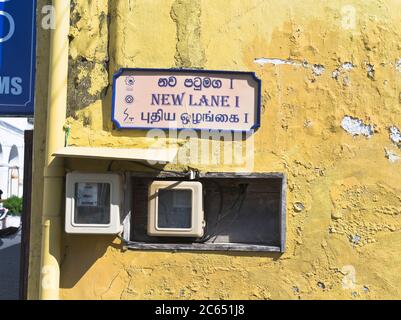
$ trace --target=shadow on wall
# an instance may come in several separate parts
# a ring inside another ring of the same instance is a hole
[[[118,1],[112,1],[109,5],[110,18],[109,41],[109,62],[108,66],[109,78],[109,85],[107,88],[106,93],[102,100],[103,130],[112,132],[110,133],[115,133],[115,127],[111,120],[112,98],[112,87],[113,75],[121,68],[126,66],[121,64],[123,63],[118,60],[116,53],[119,47],[119,40],[121,43],[121,35],[118,31],[121,27],[117,18],[117,15],[119,11],[119,6]],[[131,130],[129,136],[132,137],[141,137],[146,136],[146,130]],[[127,133],[119,134],[118,130],[116,136],[125,136]]]
[[[60,276],[61,274],[60,285],[61,288],[73,288],[79,281],[96,262],[98,260],[104,256],[109,246],[110,246],[116,249],[122,249],[122,245],[114,243],[115,236],[101,235],[77,235],[65,234],[64,243],[66,243],[60,265]]]
[[[99,235],[65,235],[65,241],[66,245],[61,263],[61,272],[60,287],[66,289],[70,289],[76,286],[77,284],[94,265],[95,265],[96,261],[104,257],[109,246],[120,251],[121,254],[129,254],[129,251],[123,252],[122,244],[118,244],[114,243],[115,237],[114,235],[109,236]],[[233,257],[256,257],[269,258],[276,262],[283,254],[282,253],[244,252],[238,252],[208,251],[207,255],[215,255]],[[204,256],[206,252],[190,251],[191,254]],[[156,250],[152,252],[169,252],[175,254],[171,251],[162,251]],[[135,253],[134,249],[132,252]]]

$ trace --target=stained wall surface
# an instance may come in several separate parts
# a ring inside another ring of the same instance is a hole
[[[374,299],[399,299],[401,295],[401,174],[401,13],[399,0],[340,1],[282,0],[145,0],[88,1],[72,0],[67,124],[71,126],[70,146],[145,147],[156,143],[145,131],[114,129],[111,119],[112,75],[121,67],[168,68],[177,67],[228,70],[254,71],[263,83],[261,126],[252,136],[254,145],[252,172],[284,172],[287,176],[287,251],[283,254],[231,253],[190,253],[122,251],[120,241],[110,236],[63,236],[60,286],[62,299]],[[40,251],[40,200],[33,204],[33,216],[30,279],[30,298],[37,297],[39,268],[37,255]],[[108,162],[68,161],[67,169],[106,171]],[[46,50],[38,48],[38,88],[44,91],[47,79]],[[35,134],[35,168],[41,169],[44,133],[40,128]],[[177,145],[183,150],[189,146],[186,139],[165,138],[157,142],[160,146]],[[195,166],[203,171],[233,171],[237,167],[211,164]],[[35,123],[45,124],[45,110],[37,104]],[[40,31],[39,39],[45,49],[48,43],[48,31]],[[41,185],[40,174],[34,170],[38,183],[33,196],[39,199]],[[186,161],[166,166],[169,169],[184,169]],[[126,164],[116,164],[114,169],[133,168]],[[45,105],[45,98],[36,98]]]

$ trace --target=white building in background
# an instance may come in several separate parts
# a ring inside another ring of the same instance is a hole
[[[16,195],[22,197],[23,191],[24,152],[24,130],[29,130],[33,129],[33,125],[29,123],[27,118],[0,118],[0,188],[3,192],[2,199],[5,199],[13,195]]]

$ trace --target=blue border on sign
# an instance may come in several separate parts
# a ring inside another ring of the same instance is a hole
[[[113,75],[112,100],[112,108],[111,112],[112,122],[116,125],[117,129],[142,130],[156,129],[165,130],[183,130],[190,129],[200,131],[241,132],[245,132],[256,131],[260,127],[261,117],[261,90],[262,84],[261,79],[258,78],[255,72],[239,71],[215,70],[193,69],[181,69],[173,68],[169,69],[157,68],[120,68],[118,72]],[[116,120],[114,116],[115,112],[115,86],[117,78],[127,71],[137,71],[144,72],[148,71],[159,72],[190,73],[226,74],[237,75],[250,75],[256,81],[257,85],[257,94],[256,117],[256,121],[254,125],[248,130],[229,130],[225,129],[217,130],[219,129],[196,128],[173,128],[151,127],[127,127],[123,126]]]
[[[32,0],[32,17],[31,50],[30,75],[29,100],[22,104],[0,104],[0,116],[8,117],[17,116],[33,116],[34,114],[35,95],[36,69],[36,33],[37,35],[36,26],[37,26],[36,19],[37,4],[37,0]]]

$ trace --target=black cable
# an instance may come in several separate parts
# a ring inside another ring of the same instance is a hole
[[[114,160],[111,160],[108,166],[108,167],[107,171],[111,171],[112,164],[114,163]]]
[[[242,207],[246,197],[247,189],[250,184],[239,184],[239,192],[237,198],[234,202],[232,206],[227,210],[225,214],[222,214],[223,202],[223,193],[221,189],[221,185],[215,181],[211,180],[219,187],[220,195],[220,206],[219,211],[217,215],[217,220],[213,227],[214,232],[207,235],[207,230],[208,224],[206,224],[205,229],[205,235],[196,242],[200,242],[204,243],[211,239],[212,237],[217,235],[216,231],[220,225],[223,220],[232,212],[235,207],[239,202],[239,205],[235,215],[231,223],[236,219]]]
[[[229,224],[229,226],[236,220],[242,208],[244,202],[246,198],[247,189],[249,185],[247,184],[240,184],[240,188],[242,189],[242,195],[243,195],[238,208],[235,215],[234,216]]]
[[[195,242],[199,243],[203,243],[208,241],[215,235],[214,233],[208,234],[209,224],[210,223],[206,223],[204,230],[204,235],[200,238],[195,241]],[[222,211],[223,207],[223,201],[224,203],[223,196],[224,198],[223,194],[222,189],[220,184],[213,180],[211,180],[217,187],[219,191],[220,198],[219,205],[219,210],[217,216],[218,217],[219,217]],[[217,224],[217,221],[214,225],[215,228]]]

